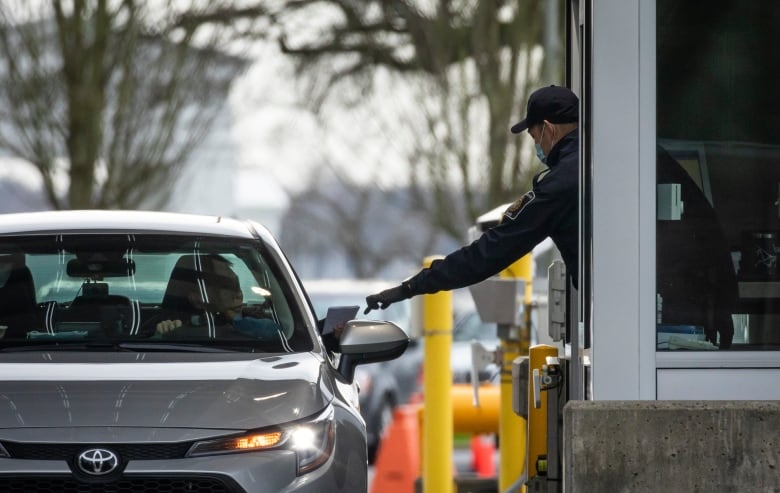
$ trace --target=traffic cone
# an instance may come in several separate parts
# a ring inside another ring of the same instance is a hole
[[[415,487],[415,481],[419,475],[420,465],[419,423],[418,412],[419,405],[400,405],[395,408],[392,422],[379,446],[375,463],[374,475],[371,486],[370,493],[414,493]]]
[[[473,436],[471,440],[472,462],[472,467],[477,476],[482,477],[496,477],[495,456],[495,443],[492,435],[484,434],[478,434]]]

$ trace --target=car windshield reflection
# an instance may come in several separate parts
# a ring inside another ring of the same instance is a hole
[[[197,350],[197,346],[221,350],[286,352],[311,351],[313,343],[282,270],[274,258],[263,249],[261,243],[181,235],[107,235],[72,234],[5,237],[0,240],[0,286],[4,294],[0,314],[0,348],[47,346],[63,349],[126,350],[133,348],[119,343],[142,343],[146,349]]]

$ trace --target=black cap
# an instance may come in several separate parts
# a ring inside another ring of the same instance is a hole
[[[534,125],[546,120],[552,123],[569,123],[578,121],[578,98],[573,92],[564,87],[552,85],[535,90],[528,98],[526,118],[511,127],[511,132],[517,134],[522,132]]]

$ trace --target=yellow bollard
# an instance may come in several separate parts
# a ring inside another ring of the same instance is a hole
[[[423,417],[422,463],[423,471],[423,493],[452,493],[454,484],[452,475],[453,471],[452,459],[453,451],[453,417],[451,388],[452,384],[451,355],[453,321],[452,320],[452,293],[447,290],[438,293],[423,296],[423,336],[424,340],[423,385],[424,400]],[[437,257],[427,257],[423,263],[428,268]]]
[[[541,456],[546,459],[547,451],[547,392],[540,392],[541,407],[536,408],[534,403],[533,380],[533,372],[538,369],[541,374],[541,367],[546,364],[546,357],[558,356],[558,350],[555,346],[540,344],[529,348],[529,372],[528,419],[528,470],[528,480],[539,475],[539,460]],[[546,462],[544,462],[542,474],[546,474]]]
[[[501,365],[499,434],[500,445],[499,450],[500,463],[499,472],[499,491],[507,491],[520,477],[524,470],[526,458],[527,421],[514,413],[512,402],[512,384],[511,373],[512,363],[516,357],[527,354],[530,341],[530,306],[532,291],[532,256],[528,254],[517,261],[500,273],[501,277],[525,279],[525,304],[526,322],[524,327],[518,327],[514,338],[502,338],[500,347],[502,356]],[[521,491],[526,491],[524,486]]]
[[[499,491],[505,491],[516,482],[523,472],[525,463],[526,441],[526,421],[514,413],[512,402],[511,364],[516,357],[521,355],[520,344],[515,341],[501,341],[502,355],[502,371],[500,388],[499,447],[500,464],[499,469]]]
[[[525,302],[527,306],[530,303],[532,298],[532,254],[527,254],[512,264],[501,272],[499,273],[500,277],[521,279],[525,279]]]

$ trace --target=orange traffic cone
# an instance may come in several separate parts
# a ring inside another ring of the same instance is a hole
[[[378,448],[373,478],[370,493],[414,493],[414,485],[420,471],[420,455],[418,405],[400,405],[395,408],[392,422]]]
[[[473,435],[471,440],[472,462],[472,468],[479,477],[496,477],[495,458],[495,444],[493,435],[483,434]]]

